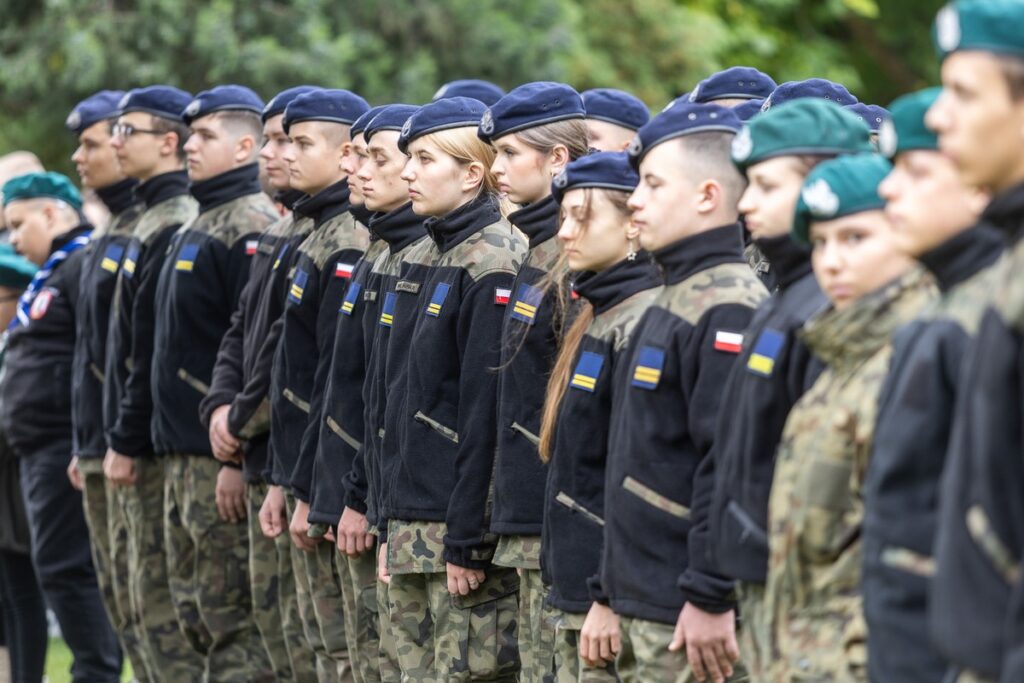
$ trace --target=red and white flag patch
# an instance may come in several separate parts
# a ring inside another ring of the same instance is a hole
[[[718,330],[715,335],[714,348],[716,350],[728,353],[737,354],[741,352],[744,338],[743,334]]]
[[[256,254],[258,247],[258,240],[247,240],[245,244],[245,250],[247,256],[252,256]]]
[[[36,295],[30,308],[29,316],[33,320],[38,320],[44,317],[48,309],[54,298],[54,290],[51,288],[44,288]]]
[[[495,288],[495,304],[500,305],[506,306],[508,305],[511,293],[511,289],[507,288]]]
[[[346,279],[351,278],[354,268],[354,264],[344,263],[336,263],[335,277],[346,278]]]

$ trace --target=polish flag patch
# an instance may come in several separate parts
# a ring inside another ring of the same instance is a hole
[[[508,305],[511,293],[511,289],[507,288],[495,288],[495,304],[506,306]]]
[[[258,247],[258,240],[247,240],[245,244],[245,250],[247,256],[252,256],[256,254]]]
[[[737,354],[741,353],[744,337],[742,334],[718,330],[715,335],[714,348],[716,350],[728,353]]]
[[[335,277],[350,279],[354,269],[354,264],[344,263],[336,263],[335,273]]]

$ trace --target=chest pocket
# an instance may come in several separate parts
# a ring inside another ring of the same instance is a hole
[[[523,283],[519,287],[510,317],[530,325],[535,324],[535,319],[543,297],[543,290],[528,284]]]
[[[570,387],[591,393],[595,391],[596,386],[604,361],[604,356],[593,352],[585,351],[581,355],[579,360],[576,365],[569,383]]]
[[[764,330],[758,338],[746,366],[747,370],[751,373],[765,377],[771,377],[775,364],[781,352],[785,339],[783,333],[769,328]]]
[[[124,277],[130,279],[134,276],[140,252],[140,247],[136,244],[131,244],[128,249],[121,268]]]
[[[665,363],[665,351],[651,346],[641,346],[632,374],[631,386],[646,390],[655,390],[659,384]]]
[[[175,264],[175,270],[183,272],[193,272],[196,260],[198,256],[199,248],[198,244],[190,243],[192,244],[184,244],[180,249]]]
[[[305,270],[299,269],[294,276],[289,290],[288,299],[291,303],[298,305],[301,304],[305,288],[308,282],[308,274]]]
[[[345,315],[351,316],[358,301],[362,290],[362,284],[358,282],[351,282],[348,287],[342,304],[339,310],[339,312]]]
[[[438,283],[435,288],[430,300],[425,310],[426,315],[433,317],[439,317],[448,294],[452,286],[447,283]]]
[[[119,245],[109,245],[100,263],[100,268],[112,274],[116,274],[120,266],[121,260],[124,253],[124,247]]]
[[[392,327],[393,323],[393,317],[395,309],[397,297],[396,292],[387,292],[385,295],[384,301],[381,308],[381,314],[379,320],[379,325],[386,327]]]

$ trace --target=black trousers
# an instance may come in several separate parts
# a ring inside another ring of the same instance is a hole
[[[74,657],[72,675],[74,683],[119,683],[122,663],[120,647],[104,608],[91,557],[88,531],[84,516],[81,494],[70,485],[66,472],[71,457],[57,457],[46,453],[21,458],[20,476],[31,535],[33,564],[48,605],[55,614],[63,636]]]
[[[0,610],[10,659],[12,683],[39,683],[43,678],[48,639],[45,603],[29,555],[10,551],[0,551]]]

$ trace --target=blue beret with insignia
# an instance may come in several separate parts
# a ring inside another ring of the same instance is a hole
[[[526,129],[565,120],[584,119],[586,114],[581,96],[571,87],[565,84],[554,82],[531,82],[515,88],[490,107],[481,121],[477,135],[486,142]]]
[[[1024,23],[1024,3],[1020,0],[958,0],[948,4],[938,12],[933,28],[933,38],[940,57],[944,58],[952,52],[970,50],[989,52],[1024,58],[1024,33],[1020,30]]]
[[[78,190],[66,176],[55,172],[39,172],[18,176],[7,181],[3,186],[2,192],[4,206],[16,201],[45,198],[61,200],[79,210],[82,205],[82,199]]]
[[[283,114],[290,103],[299,96],[320,89],[316,86],[306,85],[301,85],[281,91],[270,100],[265,106],[260,117],[264,123],[270,118]]]
[[[181,113],[182,120],[189,125],[195,120],[217,112],[226,111],[249,111],[261,116],[265,104],[255,92],[244,86],[230,84],[217,86],[211,89],[199,93],[184,109]]]
[[[475,79],[462,79],[449,82],[440,87],[433,97],[432,101],[455,97],[466,97],[478,100],[488,106],[492,105],[505,95],[505,91],[495,84],[485,80]]]
[[[760,113],[764,102],[762,99],[752,99],[739,104],[732,108],[733,111],[740,120],[744,122],[748,121]]]
[[[552,193],[556,202],[561,203],[565,193],[574,188],[598,188],[616,190],[631,193],[639,183],[639,176],[636,170],[630,163],[628,154],[624,152],[594,152],[569,163],[564,170],[552,180]]]
[[[193,95],[185,91],[171,86],[161,85],[154,85],[131,90],[123,96],[118,106],[119,114],[125,114],[133,112],[142,112],[177,122],[182,122],[182,112],[193,99]]]
[[[925,118],[927,112],[935,102],[941,93],[941,88],[933,87],[899,97],[890,104],[891,117],[884,122],[880,131],[878,140],[880,152],[890,159],[902,152],[912,150],[939,150],[937,134],[926,127]]]
[[[604,121],[636,131],[650,120],[649,108],[639,98],[625,91],[609,88],[598,88],[585,91],[581,95],[586,113],[586,118]]]
[[[726,99],[765,99],[774,91],[777,86],[776,82],[768,75],[753,67],[735,66],[716,73],[701,81],[689,94],[689,101],[697,103],[711,103],[717,100]]]
[[[308,121],[319,121],[346,125],[350,125],[370,108],[368,103],[360,96],[345,89],[318,89],[298,96],[286,107],[283,124],[285,132],[288,132],[293,124]]]
[[[403,153],[407,153],[408,145],[417,138],[443,130],[467,127],[477,128],[487,107],[482,101],[466,97],[447,97],[423,106],[410,116],[403,126],[397,146]]]
[[[104,90],[94,94],[78,103],[69,114],[65,122],[66,127],[76,135],[81,133],[96,123],[102,121],[116,118],[120,114],[119,106],[124,95],[123,91]]]
[[[874,152],[843,156],[819,164],[805,178],[795,210],[792,231],[793,238],[802,243],[808,243],[810,224],[816,221],[828,221],[862,212],[883,209],[885,204],[878,191],[879,186],[892,169],[891,163]]]
[[[712,104],[689,103],[678,98],[637,132],[627,151],[634,167],[638,168],[643,159],[652,148],[666,141],[698,133],[711,132],[737,133],[743,125],[731,109]]]
[[[890,119],[890,113],[883,107],[876,105],[861,103],[859,102],[852,105],[848,105],[846,108],[861,118],[873,133],[877,133],[885,120]]]
[[[824,79],[818,78],[806,79],[808,80],[786,82],[778,86],[768,97],[762,106],[762,111],[768,111],[771,107],[778,106],[786,102],[802,98],[817,98],[829,100],[843,106],[847,106],[858,103],[858,99],[854,96],[843,85]]]
[[[407,121],[420,107],[415,105],[405,104],[391,104],[383,107],[373,119],[365,125],[363,132],[364,138],[368,143],[377,132],[386,130],[393,131],[401,131]]]
[[[379,105],[370,108],[351,124],[350,134],[353,139],[363,134],[367,126],[372,120],[378,114],[389,105]]]

